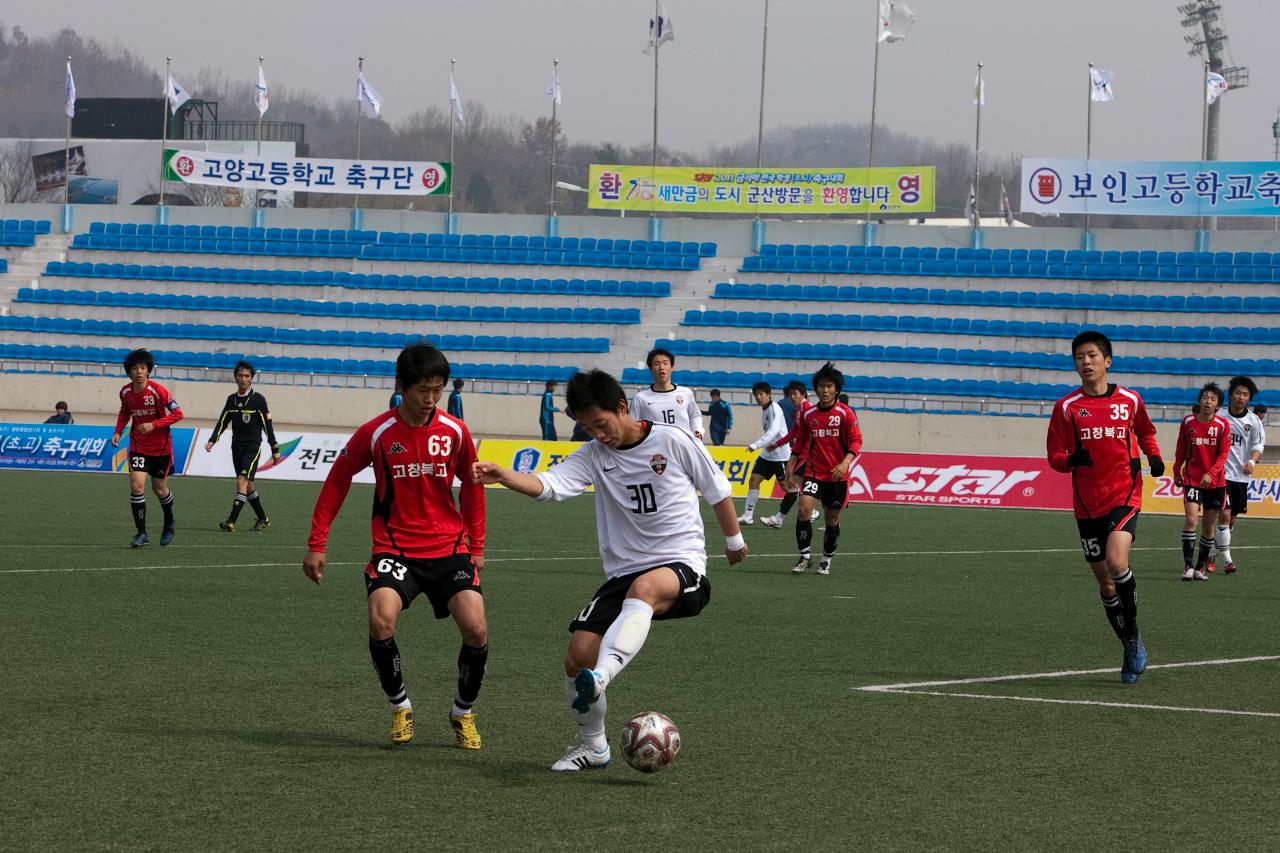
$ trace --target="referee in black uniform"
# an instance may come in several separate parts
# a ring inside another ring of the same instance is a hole
[[[237,490],[229,517],[218,525],[223,531],[234,532],[239,514],[247,500],[258,517],[252,528],[257,533],[270,525],[253,482],[260,456],[262,431],[265,431],[273,460],[279,464],[281,458],[266,400],[264,396],[250,387],[257,372],[250,362],[241,359],[233,370],[238,392],[228,396],[210,441],[204,447],[209,453],[229,424],[232,432],[232,458],[237,477]]]

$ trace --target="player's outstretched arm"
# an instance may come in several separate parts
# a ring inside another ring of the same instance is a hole
[[[493,462],[477,461],[472,466],[472,482],[488,485],[496,484],[533,498],[539,497],[544,491],[543,483],[537,476],[504,468]]]
[[[743,538],[737,518],[737,512],[731,496],[716,503],[713,507],[717,520],[726,540],[725,555],[731,565],[742,562],[748,553],[748,549]]]
[[[306,576],[312,580],[315,584],[319,585],[321,581],[326,561],[325,552],[309,551],[303,560],[303,571]]]

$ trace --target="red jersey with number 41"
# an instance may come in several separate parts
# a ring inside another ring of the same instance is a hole
[[[857,454],[862,447],[862,435],[855,415],[851,408],[837,401],[830,408],[824,409],[819,405],[806,409],[798,416],[795,439],[793,443],[794,451],[806,464],[806,476],[822,481],[832,481],[831,471],[850,453]]]
[[[1202,422],[1196,415],[1188,415],[1181,424],[1177,443],[1173,473],[1175,479],[1181,479],[1185,486],[1197,488],[1218,488],[1226,485],[1225,468],[1230,447],[1231,428],[1225,419],[1216,415],[1207,422]],[[1201,480],[1206,473],[1211,476],[1212,482],[1206,485]]]
[[[1140,451],[1148,456],[1160,455],[1155,429],[1139,394],[1111,383],[1104,394],[1095,397],[1087,395],[1081,387],[1055,403],[1049,426],[1046,445],[1048,462],[1056,471],[1072,473],[1074,511],[1077,518],[1098,518],[1121,506],[1141,508],[1142,486]],[[1080,448],[1088,449],[1093,465],[1070,468],[1066,458]]]
[[[475,460],[475,448],[465,423],[437,409],[423,426],[410,426],[399,417],[397,410],[391,410],[366,423],[355,432],[329,472],[314,509],[308,545],[311,551],[323,552],[333,522],[349,490],[354,474],[372,465],[376,476],[371,526],[374,553],[388,553],[416,559],[438,558],[455,554],[483,555],[485,535],[485,487],[471,481],[471,467]],[[458,503],[454,500],[452,485],[456,475],[461,481]]]
[[[169,427],[184,417],[177,400],[159,383],[149,380],[141,391],[134,391],[132,382],[124,384],[119,393],[121,405],[115,429],[115,434],[121,434],[128,423],[132,422],[129,440],[130,453],[135,455],[160,456],[172,454],[172,445]],[[140,433],[136,427],[144,423],[153,424],[154,429],[146,433]]]

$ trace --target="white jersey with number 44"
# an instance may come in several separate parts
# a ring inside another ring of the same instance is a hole
[[[710,506],[731,496],[730,483],[698,440],[679,428],[651,423],[639,443],[614,449],[593,441],[586,443],[548,471],[537,475],[544,487],[538,500],[567,500],[594,485],[599,548],[606,577],[612,578],[675,562],[682,563],[705,575],[707,562],[704,528],[698,503],[698,491]]]
[[[705,436],[701,411],[696,403],[692,389],[684,386],[676,385],[669,391],[655,391],[651,386],[640,390],[633,396],[629,408],[630,413],[634,419],[676,426],[696,437]]]

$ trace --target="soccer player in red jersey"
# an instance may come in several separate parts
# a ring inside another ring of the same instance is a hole
[[[1107,619],[1124,647],[1121,680],[1133,684],[1146,668],[1147,653],[1136,623],[1136,584],[1128,561],[1143,497],[1139,449],[1147,455],[1152,476],[1163,476],[1164,468],[1153,425],[1139,394],[1107,381],[1112,361],[1112,344],[1103,333],[1091,330],[1078,334],[1071,344],[1075,368],[1083,384],[1055,404],[1047,433],[1047,458],[1052,469],[1072,475],[1074,509],[1084,556],[1096,578]]]
[[[777,514],[760,519],[764,525],[773,528],[781,528],[786,515],[798,499],[803,483],[805,468],[802,460],[797,459],[797,425],[802,414],[813,405],[807,398],[807,389],[803,382],[794,379],[786,386],[785,395],[794,410],[789,432],[773,444],[769,445],[766,449],[773,450],[787,442],[791,442],[792,457],[786,463],[785,481],[783,487],[785,492]],[[811,519],[817,518],[816,509]]]
[[[1185,417],[1180,427],[1172,472],[1175,485],[1184,488],[1184,504],[1185,520],[1182,538],[1184,560],[1183,581],[1208,580],[1205,569],[1213,547],[1218,516],[1224,505],[1226,486],[1225,469],[1231,445],[1231,426],[1218,412],[1223,400],[1223,392],[1215,382],[1208,382],[1201,389],[1197,414]],[[1199,541],[1199,555],[1193,570],[1192,559],[1198,518],[1203,507],[1203,526]]]
[[[111,444],[118,446],[126,425],[131,423],[129,446],[130,501],[137,532],[129,544],[135,549],[150,544],[146,530],[146,479],[150,476],[153,491],[160,501],[164,517],[160,546],[170,545],[175,533],[172,495],[166,479],[173,469],[173,452],[170,427],[184,417],[178,402],[162,385],[149,379],[155,368],[154,358],[147,349],[138,349],[129,353],[123,361],[124,368],[131,381],[122,387],[119,393],[121,406]]]
[[[862,445],[862,437],[856,416],[850,408],[837,400],[843,381],[843,374],[829,361],[813,375],[812,383],[819,404],[806,410],[799,416],[794,446],[798,455],[796,466],[804,465],[806,470],[797,516],[796,531],[799,559],[791,571],[802,574],[811,566],[812,512],[820,502],[825,511],[825,529],[822,556],[816,573],[828,576],[840,533],[840,514],[848,499],[848,477],[850,468]]]
[[[408,744],[414,733],[412,706],[404,684],[395,634],[399,615],[421,592],[429,598],[437,620],[452,616],[461,636],[456,693],[449,717],[459,748],[478,749],[482,746],[473,709],[483,681],[488,653],[487,625],[480,582],[485,538],[485,498],[483,485],[472,481],[470,470],[477,457],[467,425],[436,407],[451,373],[448,360],[438,349],[424,344],[406,346],[396,361],[396,378],[403,397],[397,408],[382,413],[356,431],[332,467],[316,503],[303,571],[319,585],[325,566],[325,549],[333,520],[340,509],[356,473],[373,465],[375,482],[372,522],[372,556],[364,571],[368,600],[369,650],[382,687],[392,706],[391,741]],[[451,490],[456,475],[463,479],[457,504]]]

